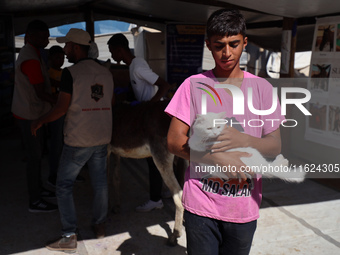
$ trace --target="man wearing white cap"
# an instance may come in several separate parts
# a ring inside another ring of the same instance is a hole
[[[105,223],[108,207],[108,195],[106,165],[107,145],[111,141],[112,125],[113,79],[110,71],[92,59],[88,58],[89,46],[91,42],[90,35],[84,30],[72,28],[64,37],[57,38],[58,43],[65,43],[64,51],[69,61],[75,64],[63,70],[61,81],[60,92],[56,106],[48,113],[34,122],[31,127],[32,134],[45,123],[52,121],[66,114],[64,129],[64,145],[58,171],[56,190],[62,226],[62,237],[46,247],[51,250],[75,252],[77,248],[77,221],[72,191],[75,179],[83,166],[87,163],[94,192],[93,217],[93,226],[97,238],[105,237]]]

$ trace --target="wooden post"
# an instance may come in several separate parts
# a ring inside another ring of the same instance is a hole
[[[86,31],[90,34],[92,42],[93,40],[94,42],[94,24],[93,11],[89,8],[88,7],[85,11],[85,17],[86,27]]]
[[[294,62],[296,47],[296,32],[297,28],[296,23],[296,19],[290,18],[284,18],[283,21],[282,41],[281,48],[281,64],[280,77],[283,78],[288,78],[286,77],[293,78],[294,76]]]
[[[281,63],[280,78],[285,78],[285,79],[294,77],[294,61],[296,49],[296,41],[297,23],[296,19],[292,18],[288,18],[284,17],[283,22],[282,40],[281,51]],[[287,128],[281,127],[282,153],[288,159],[292,157],[291,148],[291,128]],[[292,118],[292,105],[287,105],[286,114],[286,119]],[[288,82],[286,83],[280,83],[282,87],[292,87],[293,83]]]

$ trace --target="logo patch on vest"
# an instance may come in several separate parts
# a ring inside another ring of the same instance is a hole
[[[103,98],[104,93],[103,92],[103,85],[96,84],[92,86],[91,87],[91,98],[95,100],[97,102],[102,98]]]

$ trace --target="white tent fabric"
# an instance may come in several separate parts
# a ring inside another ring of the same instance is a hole
[[[315,0],[311,1],[301,0],[274,0],[270,1],[264,0],[251,1],[245,0],[221,0],[217,1],[205,0],[198,1],[188,0],[136,0],[132,1],[110,0],[38,0],[34,1],[28,0],[2,0],[0,3],[0,13],[12,15],[13,19],[15,35],[24,33],[27,22],[35,17],[43,20],[51,27],[82,21],[84,21],[85,14],[90,15],[90,19],[97,20],[119,20],[143,26],[156,28],[164,31],[165,24],[169,22],[183,22],[204,24],[211,13],[216,10],[222,8],[238,8],[245,15],[248,25],[248,36],[250,41],[264,48],[276,51],[280,51],[282,27],[282,23],[283,17],[298,18],[298,28],[297,51],[306,51],[311,50],[312,38],[315,22],[315,18],[328,15],[334,15],[340,12],[340,6],[337,1],[331,0]]]
[[[308,76],[312,52],[310,51],[306,51],[308,52],[299,52],[295,53],[294,69],[298,72],[300,71],[301,75],[297,74],[295,75],[304,76]],[[279,78],[280,76],[281,57],[281,53],[279,52],[272,52],[269,56],[266,68],[268,76],[271,78]]]

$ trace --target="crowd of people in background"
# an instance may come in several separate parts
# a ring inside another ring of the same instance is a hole
[[[107,146],[110,142],[112,133],[112,108],[114,104],[114,84],[111,72],[97,60],[98,50],[89,33],[81,29],[71,28],[65,37],[57,37],[57,42],[65,45],[51,47],[48,51],[48,63],[43,59],[42,52],[49,43],[49,30],[47,24],[39,20],[34,20],[28,24],[25,36],[25,44],[20,52],[16,63],[15,82],[12,111],[21,129],[22,140],[27,153],[27,184],[29,197],[28,210],[33,213],[59,211],[62,228],[62,236],[55,241],[47,245],[48,249],[56,251],[75,252],[77,248],[77,220],[73,195],[73,186],[76,181],[81,181],[80,171],[86,164],[92,181],[94,196],[92,222],[95,238],[104,238],[108,205],[108,187],[106,161],[107,153]],[[194,102],[190,90],[190,78],[215,81],[219,78],[229,79],[232,84],[244,90],[249,87],[255,88],[260,105],[268,106],[270,84],[263,87],[260,79],[240,69],[239,63],[242,52],[247,44],[245,20],[238,10],[222,10],[213,13],[208,20],[206,45],[211,52],[215,62],[215,68],[206,72],[189,77],[179,87],[165,111],[172,119],[168,135],[168,147],[170,152],[188,160],[195,160],[210,164],[220,163],[236,165],[238,170],[243,164],[240,159],[244,154],[224,151],[232,148],[252,146],[265,155],[272,156],[281,150],[280,133],[278,127],[259,127],[246,129],[244,133],[229,128],[220,137],[221,143],[212,147],[204,153],[191,155],[187,144],[190,127],[195,119],[190,113],[200,113],[199,103]],[[254,188],[245,196],[233,198],[216,194],[203,189],[199,179],[190,178],[190,170],[187,169],[183,192],[188,254],[249,254],[261,203],[261,178],[254,179]],[[136,56],[130,51],[127,38],[122,34],[114,34],[108,42],[108,49],[116,62],[123,62],[128,66],[131,85],[135,97],[134,104],[146,101],[152,102],[162,100],[170,88],[169,84],[157,74],[152,71],[145,60]],[[147,161],[149,168],[150,200],[135,209],[140,212],[146,212],[163,207],[162,194],[162,179],[151,157]],[[49,176],[47,182],[56,192],[45,189],[41,179],[43,149],[48,132],[50,140],[49,159]],[[222,98],[223,104],[232,107],[229,95],[227,92]],[[237,176],[247,185],[248,179],[241,171],[237,171]],[[65,55],[72,66],[62,69]],[[46,202],[45,197],[57,197],[57,203]],[[278,107],[273,115],[281,119]],[[234,77],[240,81],[233,84]]]
[[[34,20],[28,24],[25,36],[25,45],[20,51],[16,65],[16,80],[12,107],[12,111],[21,128],[22,137],[27,154],[28,161],[26,170],[29,195],[29,212],[35,213],[59,211],[62,225],[62,236],[57,241],[47,245],[47,249],[61,251],[77,251],[77,221],[72,191],[74,183],[83,181],[79,173],[86,164],[90,174],[94,191],[93,230],[96,238],[103,238],[105,234],[105,224],[108,208],[108,194],[106,164],[107,146],[111,139],[112,127],[112,107],[114,103],[113,78],[109,68],[98,61],[98,48],[87,32],[81,29],[72,28],[65,36],[57,38],[57,42],[65,43],[65,47],[55,46],[49,48],[47,62],[42,55],[49,42],[49,32],[47,24],[39,20]],[[170,88],[169,84],[152,71],[144,59],[136,58],[129,49],[127,40],[124,35],[119,34],[111,38],[108,43],[113,59],[117,61],[123,61],[130,66],[130,76],[135,97],[134,104],[146,101],[159,101]],[[145,204],[136,208],[137,211],[149,211],[156,208],[162,208],[163,204],[161,199],[162,179],[152,159],[147,161],[150,167],[150,194],[151,200]],[[44,147],[49,137],[49,176],[46,183],[55,192],[45,188],[41,180],[41,165]],[[65,56],[73,66],[62,69]],[[57,198],[57,204],[46,201],[44,197]],[[115,42],[116,36],[123,40],[124,45],[120,45]],[[94,113],[86,110],[91,108],[102,109]]]

